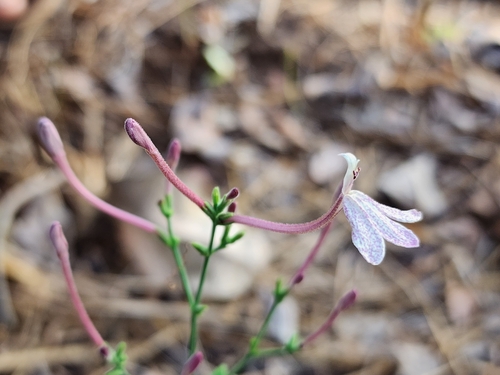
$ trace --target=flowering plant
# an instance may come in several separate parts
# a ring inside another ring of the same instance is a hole
[[[294,353],[310,343],[330,328],[339,313],[353,305],[358,293],[354,290],[347,292],[338,302],[322,325],[303,339],[296,335],[283,345],[273,348],[261,348],[260,344],[266,333],[272,317],[278,307],[288,295],[294,286],[301,282],[328,234],[334,219],[342,209],[352,227],[352,242],[368,262],[375,265],[380,264],[385,254],[384,239],[403,247],[419,247],[419,241],[415,234],[395,221],[411,223],[422,219],[422,214],[416,210],[403,211],[380,204],[361,192],[351,189],[359,174],[358,159],[351,153],[341,154],[347,162],[347,169],[343,182],[338,188],[331,206],[322,216],[310,222],[294,224],[274,222],[248,216],[236,214],[236,200],[239,195],[238,189],[234,188],[222,196],[218,187],[213,188],[211,201],[205,201],[181,181],[175,173],[180,154],[180,144],[176,139],[172,142],[165,160],[144,130],[134,119],[125,120],[125,129],[132,141],[144,149],[167,179],[168,185],[165,196],[159,204],[161,211],[167,220],[167,228],[162,228],[149,221],[108,204],[88,191],[73,172],[68,162],[61,139],[54,124],[48,118],[41,118],[38,123],[38,131],[42,145],[76,191],[98,209],[116,218],[159,236],[168,248],[172,251],[191,314],[187,359],[181,373],[185,375],[192,374],[203,360],[203,354],[198,348],[198,319],[206,307],[202,302],[203,288],[210,259],[214,254],[244,237],[242,232],[232,233],[231,224],[237,223],[272,231],[295,234],[321,230],[317,241],[302,264],[287,284],[278,279],[273,294],[273,302],[257,334],[251,339],[247,350],[240,360],[231,366],[222,363],[212,371],[212,375],[230,375],[242,373],[249,362],[255,358],[282,355]],[[204,259],[197,288],[191,287],[179,246],[181,240],[175,235],[171,219],[174,213],[172,201],[172,187],[174,187],[201,209],[212,220],[211,234],[206,245],[192,244]],[[114,349],[102,338],[90,319],[80,298],[72,275],[67,243],[60,224],[56,222],[50,227],[50,237],[58,254],[72,301],[83,325],[102,355],[112,366],[108,374],[119,375],[127,374],[126,365],[125,344],[121,343]],[[219,225],[225,228],[221,237],[216,239],[216,229]]]

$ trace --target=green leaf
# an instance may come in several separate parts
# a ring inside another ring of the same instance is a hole
[[[212,192],[212,196],[213,206],[216,207],[219,205],[221,199],[220,190],[218,186],[215,186]]]
[[[289,292],[289,288],[285,285],[284,285],[282,280],[280,279],[278,279],[275,286],[274,295],[277,303],[279,303],[287,296]]]
[[[224,212],[217,215],[217,220],[220,224],[224,224],[224,220],[225,221],[233,216],[235,214],[228,212]]]
[[[208,306],[203,304],[197,304],[193,310],[193,312],[197,315],[199,315],[203,313]]]
[[[166,238],[166,242],[167,246],[171,248],[171,249],[176,247],[180,244],[180,240],[177,236],[173,235],[174,236],[169,236]]]
[[[210,202],[205,202],[203,209],[202,209],[207,216],[213,221],[217,217],[217,213],[215,209]]]
[[[250,354],[254,354],[256,352],[259,342],[258,337],[251,337],[249,341],[249,352]]]
[[[205,47],[203,51],[203,55],[205,59],[211,68],[221,77],[226,80],[231,80],[235,74],[236,66],[235,62],[232,56],[222,47],[216,44],[212,44]]]
[[[166,195],[164,199],[159,202],[159,206],[162,213],[165,217],[169,218],[173,215],[173,211],[172,196],[170,195]]]
[[[294,334],[285,346],[286,351],[291,354],[301,349],[301,344],[302,342],[298,334]]]
[[[212,375],[227,375],[231,372],[230,371],[228,367],[227,364],[222,364],[212,371]]]
[[[106,372],[105,375],[125,375],[128,373],[121,369],[113,369]]]
[[[237,241],[243,237],[245,233],[240,231],[233,236],[232,237],[228,237],[225,241],[227,244],[231,244]]]
[[[124,342],[120,342],[117,346],[115,351],[112,357],[111,362],[115,364],[121,365],[125,365],[126,359],[127,361],[127,356],[125,352],[126,348],[126,343]]]
[[[193,242],[192,245],[202,256],[206,257],[208,254],[208,249],[204,246],[198,243]]]
[[[111,355],[109,361],[114,367],[110,370],[106,372],[106,375],[128,375],[126,368],[127,356],[125,352],[126,348],[126,344],[124,342],[120,342],[115,349]]]

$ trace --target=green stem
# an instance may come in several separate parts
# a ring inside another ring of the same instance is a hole
[[[249,352],[248,352],[233,366],[228,375],[234,375],[239,374],[239,373],[244,367],[248,362],[250,360],[253,358],[253,354]]]
[[[216,228],[217,224],[213,222],[212,227],[210,239],[207,251],[201,271],[200,278],[196,295],[194,301],[191,305],[191,329],[190,338],[188,346],[189,350],[189,357],[196,351],[196,347],[198,339],[198,325],[197,321],[198,317],[201,313],[200,307],[201,308],[200,304],[202,293],[204,282],[205,284],[206,275],[210,258],[214,251],[214,241]]]
[[[189,281],[188,273],[183,260],[181,252],[179,246],[178,241],[174,240],[174,236],[172,230],[172,225],[171,221],[169,217],[167,217],[168,227],[168,233],[158,229],[158,234],[163,241],[167,244],[169,244],[174,257],[183,288],[190,306],[194,303],[194,297]]]
[[[256,336],[252,339],[249,347],[246,353],[232,368],[229,373],[229,375],[234,375],[239,373],[244,367],[248,362],[248,361],[257,357],[265,356],[269,356],[282,354],[286,352],[285,348],[274,349],[270,350],[263,350],[259,351],[257,349],[262,339],[267,331],[270,321],[277,307],[284,297],[279,300],[275,297],[272,305],[268,312],[264,321],[259,331]],[[278,353],[280,350],[284,351]]]
[[[254,356],[256,359],[256,357],[260,358],[265,357],[269,357],[282,356],[289,353],[289,351],[286,347],[282,346],[284,347],[272,348],[264,349],[257,352]]]
[[[258,346],[263,337],[266,333],[271,319],[279,303],[276,298],[274,298],[273,303],[258,333],[257,334],[254,339],[253,346],[253,350],[257,349]]]
[[[283,346],[284,347],[264,349],[254,352],[256,353],[247,352],[244,357],[237,362],[230,371],[228,375],[234,375],[239,374],[249,361],[256,358],[269,357],[278,356],[282,356],[289,353],[289,350]]]

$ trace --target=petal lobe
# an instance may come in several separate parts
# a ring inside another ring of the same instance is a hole
[[[382,236],[375,227],[368,217],[366,213],[350,195],[346,195],[344,198],[344,212],[352,228],[352,242],[369,264],[377,265],[381,263],[385,255],[385,244]]]

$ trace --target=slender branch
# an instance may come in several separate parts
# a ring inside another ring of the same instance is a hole
[[[144,149],[167,179],[184,195],[194,203],[203,209],[205,205],[205,201],[200,197],[185,184],[180,180],[164,159],[162,155],[138,122],[133,119],[129,118],[125,122],[124,127],[132,141]]]
[[[198,339],[198,333],[197,320],[200,313],[200,305],[203,288],[205,282],[206,276],[207,271],[210,258],[213,253],[214,245],[215,232],[217,225],[214,223],[212,223],[212,228],[211,232],[210,239],[207,251],[201,271],[200,278],[196,295],[194,303],[191,306],[191,330],[189,344],[189,352],[191,356],[195,352]]]
[[[86,200],[97,209],[117,219],[128,223],[150,233],[154,233],[158,231],[158,227],[153,223],[145,219],[116,207],[102,200],[89,191],[77,177],[71,168],[65,156],[55,156],[53,159],[65,176],[72,187]]]
[[[227,223],[237,223],[247,225],[253,227],[271,231],[283,233],[298,234],[314,231],[323,227],[333,220],[335,216],[339,213],[342,207],[343,196],[341,193],[326,213],[317,219],[309,222],[303,223],[292,224],[269,221],[253,217],[242,215],[234,215],[227,219],[226,220]]]
[[[333,222],[329,222],[326,226],[322,228],[319,238],[306,259],[291,279],[289,283],[289,288],[291,288],[295,285],[299,283],[303,280],[306,269],[308,268],[316,256],[320,249],[323,244],[326,237],[329,232]]]
[[[356,300],[357,296],[357,290],[351,290],[344,295],[338,302],[330,314],[325,322],[314,332],[305,338],[301,344],[301,348],[302,347],[308,344],[316,339],[320,335],[328,330],[332,325],[335,320],[341,312],[347,309],[353,305]]]
[[[68,243],[65,237],[60,223],[56,221],[51,225],[50,232],[50,237],[54,247],[60,260],[62,269],[69,292],[70,297],[77,313],[85,329],[92,340],[99,349],[103,356],[107,357],[109,353],[109,348],[96,328],[90,318],[87,312],[78,292],[71,268],[68,249]]]

